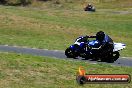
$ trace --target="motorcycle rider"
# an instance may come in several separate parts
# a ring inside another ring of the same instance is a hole
[[[96,56],[99,57],[103,57],[101,56],[106,57],[104,56],[108,57],[108,55],[112,55],[113,50],[114,48],[114,44],[112,39],[106,34],[102,31],[100,31],[96,33],[96,36],[87,36],[87,35],[82,37],[81,41],[84,41],[86,46],[83,46],[85,47],[81,50],[85,52],[86,50],[87,52],[87,48],[91,48],[87,46],[88,44],[88,38],[96,38],[96,41],[97,39],[99,46],[98,44],[99,47],[98,48],[94,48],[96,52]],[[93,49],[92,47],[91,49]]]
[[[91,11],[92,7],[93,7],[92,4],[88,4],[85,8],[84,10],[87,11]]]
[[[83,37],[86,41],[86,38],[97,38],[95,39],[99,42],[100,46],[100,49],[104,49],[105,47],[108,51],[112,51],[114,47],[114,45],[112,44],[114,44],[112,39],[106,34],[102,31],[100,31],[96,33],[96,36],[87,36],[87,35]]]
[[[96,38],[96,40],[97,40],[99,44],[99,48],[97,48],[96,52],[97,50],[97,57],[100,56],[104,55],[103,56],[109,55],[113,55],[112,54],[114,48],[114,44],[112,39],[106,34],[102,31],[100,31],[96,33],[96,36],[84,36],[87,38]]]
[[[102,31],[100,31],[96,33],[96,39],[99,43],[100,45],[100,49],[99,50],[102,55],[104,55],[112,53],[114,48],[114,44],[112,39],[106,34]]]

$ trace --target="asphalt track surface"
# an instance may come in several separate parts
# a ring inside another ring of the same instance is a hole
[[[53,57],[61,59],[74,60],[72,61],[76,60],[74,61],[81,60],[83,63],[83,61],[88,62],[95,64],[100,63],[105,63],[106,64],[106,62],[101,62],[86,60],[84,60],[81,58],[76,59],[68,58],[65,56],[64,51],[54,50],[39,49],[31,48],[25,48],[21,47],[13,46],[0,45],[0,52],[10,52],[24,54],[28,54],[38,56],[44,56]],[[116,61],[113,63],[107,63],[107,64],[121,66],[132,66],[132,59],[130,59],[126,57],[122,58],[124,57],[120,58]]]

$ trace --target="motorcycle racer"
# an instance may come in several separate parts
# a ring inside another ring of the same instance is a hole
[[[101,48],[99,49],[103,50],[104,53],[108,52],[112,52],[114,48],[114,44],[112,39],[106,34],[102,31],[98,31],[100,32],[97,32],[96,36],[96,40],[99,41]]]
[[[100,61],[104,61],[109,63],[109,62],[111,63],[112,61],[112,63],[118,59],[120,55],[119,51],[120,51],[126,47],[127,46],[123,43],[119,43],[113,42],[113,40],[109,37],[110,36],[106,34],[102,31],[98,31],[100,32],[97,32],[95,36],[81,36],[77,38],[76,39],[73,45],[69,46],[65,51],[65,55],[69,58],[74,58],[81,57],[87,59]]]
[[[113,51],[114,45],[112,44],[114,44],[112,39],[106,34],[102,31],[100,31],[96,33],[96,36],[84,36],[87,38],[97,38],[95,39],[99,42],[100,46],[99,49],[102,50],[106,49],[105,50],[105,52],[109,51]]]
[[[107,57],[111,55],[112,55],[113,50],[114,48],[114,44],[112,39],[106,34],[102,31],[100,31],[96,33],[96,36],[84,36],[87,38],[96,38],[96,39],[98,42],[98,47],[94,48],[95,47],[92,47],[92,51],[97,54],[96,55],[95,57],[100,58],[101,57],[105,57],[106,56]],[[101,58],[103,62],[103,60],[107,60],[105,58]]]
[[[88,4],[84,9],[86,11],[91,11],[95,12],[95,8],[92,4]]]

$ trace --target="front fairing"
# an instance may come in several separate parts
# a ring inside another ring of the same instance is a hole
[[[85,37],[79,37],[75,40],[74,44],[76,44],[80,46],[80,44],[84,43],[84,41],[82,39]]]
[[[83,41],[83,37],[79,37],[75,40],[74,44],[78,45],[79,46],[81,47],[79,48],[83,48],[84,44],[86,44],[87,43],[89,47],[94,48],[99,48],[100,46],[100,42],[96,40],[93,40],[85,42]],[[72,46],[71,46],[72,48],[74,47]]]
[[[69,48],[74,51],[79,51],[80,49],[80,47],[74,44],[75,45],[71,45]]]
[[[99,41],[95,40],[88,41],[86,42],[87,41],[84,42],[83,38],[85,37],[79,37],[75,40],[74,44],[76,44],[81,47],[85,44],[84,43],[86,44],[87,42],[88,46],[95,48],[101,47],[99,46],[101,45]]]

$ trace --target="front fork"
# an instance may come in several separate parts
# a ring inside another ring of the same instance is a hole
[[[81,49],[80,54],[80,56],[84,58],[89,57],[90,53],[89,47],[88,44],[85,44],[81,47],[80,51]]]

